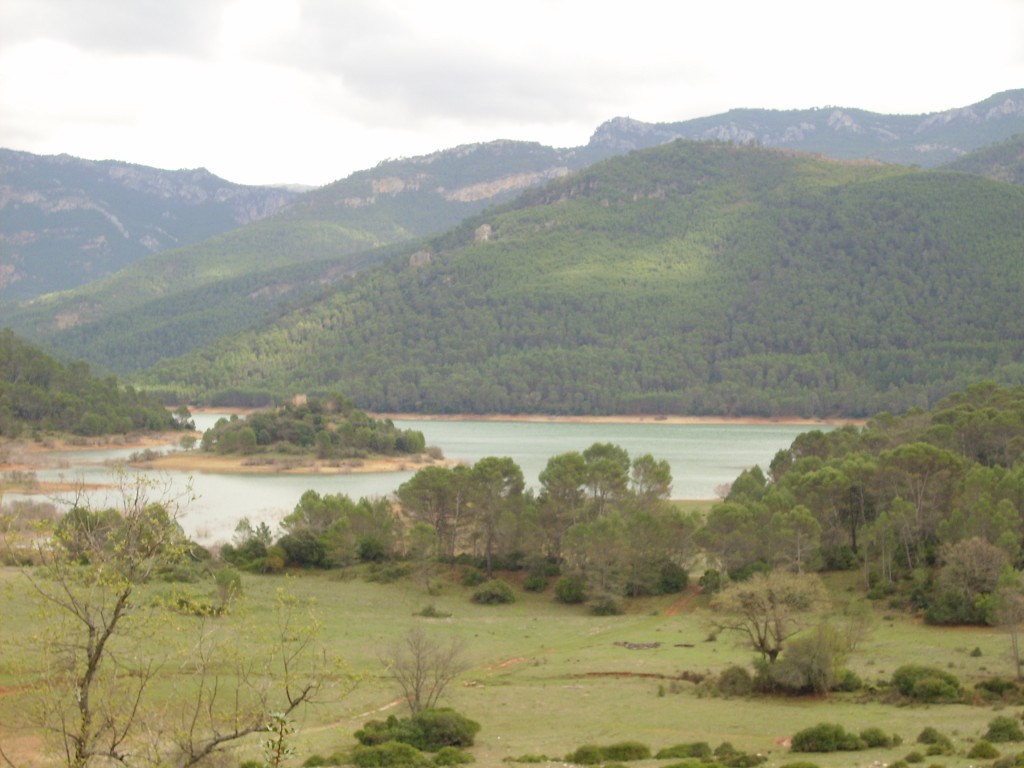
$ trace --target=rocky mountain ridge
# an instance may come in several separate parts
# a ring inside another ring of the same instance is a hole
[[[734,109],[720,115],[673,123],[648,123],[626,117],[613,118],[598,127],[584,151],[588,154],[610,155],[653,146],[677,139],[754,143],[767,147],[817,152],[841,159],[871,159],[902,164],[934,167],[950,162],[975,150],[1024,131],[1024,88],[996,94],[976,104],[923,115],[886,115],[858,109],[832,106],[800,110]]]
[[[43,156],[3,149],[0,156],[0,299],[21,299],[82,284],[115,272],[143,256],[207,239],[226,230],[260,220],[280,210],[298,195],[294,192],[276,188],[244,186],[228,182],[203,169],[169,171],[117,161],[91,161],[65,155]]]

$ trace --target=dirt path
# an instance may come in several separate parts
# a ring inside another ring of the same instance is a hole
[[[682,595],[670,604],[664,611],[664,615],[669,616],[674,616],[684,611],[703,590],[700,586],[687,588]]]

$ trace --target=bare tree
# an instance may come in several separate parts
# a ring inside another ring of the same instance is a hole
[[[412,714],[434,707],[448,684],[468,667],[464,657],[465,642],[461,639],[453,638],[447,645],[431,637],[418,625],[411,628],[405,636],[393,644],[389,650],[389,658],[385,659],[390,675],[400,687]]]
[[[144,585],[158,569],[186,561],[190,545],[176,521],[190,493],[177,496],[151,479],[121,473],[117,506],[95,511],[82,493],[48,535],[35,538],[38,566],[22,568],[23,583],[44,609],[45,628],[28,651],[34,654],[39,671],[37,707],[27,715],[27,722],[49,735],[58,764],[76,768],[102,764],[129,766],[156,764],[200,765],[244,736],[272,727],[275,714],[289,714],[315,697],[332,677],[315,643],[319,627],[294,600],[279,598],[276,627],[257,653],[232,653],[238,642],[238,621],[228,627],[209,617],[184,615],[144,591]],[[156,684],[173,675],[171,693]],[[13,758],[0,747],[0,759],[13,766]]]
[[[747,581],[733,583],[716,596],[712,604],[715,614],[714,624],[718,629],[736,631],[745,636],[752,647],[770,662],[774,662],[783,648],[785,641],[806,626],[806,619],[809,613],[823,607],[826,601],[825,591],[818,577],[778,571],[773,571],[766,574],[756,574]]]
[[[1002,576],[998,587],[995,593],[995,622],[1008,633],[1011,644],[1011,650],[1017,681],[1023,680],[1020,646],[1020,637],[1021,627],[1024,623],[1024,586],[1019,575],[1011,569],[1007,569]]]

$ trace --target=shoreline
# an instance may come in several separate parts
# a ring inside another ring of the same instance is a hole
[[[404,413],[370,413],[374,418],[409,421],[460,421],[528,423],[633,424],[703,425],[719,426],[742,425],[819,426],[841,426],[849,424],[863,426],[867,420],[840,418],[687,416],[649,415],[573,416],[533,414],[426,414]]]

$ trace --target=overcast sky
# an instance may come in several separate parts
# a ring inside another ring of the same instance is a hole
[[[164,168],[204,168],[240,183],[326,183],[390,157],[413,156],[464,143],[508,138],[561,146],[584,145],[598,124],[617,115],[649,121],[675,121],[719,113],[734,107],[797,108],[838,105],[883,112],[922,113],[969,105],[1002,90],[1024,87],[1024,0],[723,0],[639,0],[613,3],[597,0],[46,0],[0,0],[0,146],[42,154],[66,153],[91,159],[117,159]]]

